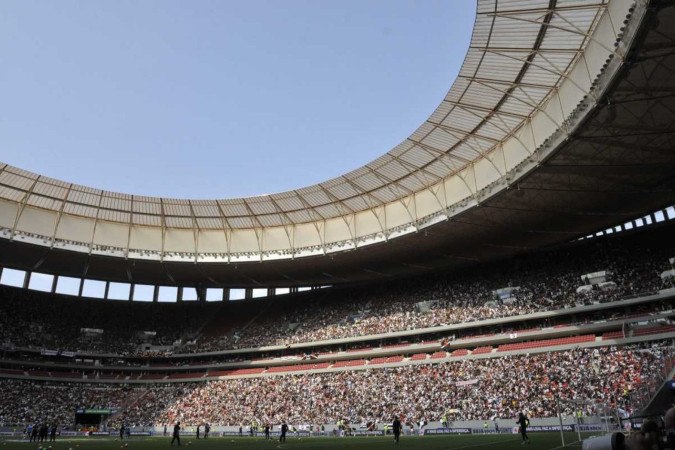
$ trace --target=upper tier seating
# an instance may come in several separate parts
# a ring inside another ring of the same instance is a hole
[[[438,273],[350,288],[321,289],[292,296],[246,302],[211,304],[151,304],[124,302],[80,300],[11,288],[0,288],[0,344],[7,346],[32,346],[46,349],[156,357],[162,355],[140,351],[141,331],[153,331],[157,334],[148,338],[152,344],[172,345],[175,341],[185,342],[201,333],[196,345],[184,345],[174,351],[189,353],[328,340],[407,330],[411,330],[492,318],[514,316],[596,302],[609,302],[628,296],[654,292],[665,286],[658,275],[669,267],[668,258],[675,254],[675,234],[670,226],[661,231],[584,241],[555,250],[530,254],[452,273]],[[606,270],[617,289],[576,293],[583,274]],[[509,286],[516,287],[511,298],[498,299],[493,291]],[[104,330],[99,337],[86,337],[81,332],[81,328],[96,328]],[[369,343],[347,351],[358,351],[370,348]],[[421,301],[427,302],[428,310],[417,305]],[[232,327],[235,323],[241,324],[234,335]]]

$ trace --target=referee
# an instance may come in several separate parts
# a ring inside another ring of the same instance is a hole
[[[173,446],[174,441],[177,441],[178,446],[180,446],[180,422],[177,422],[174,427],[172,440],[171,442],[171,446]]]
[[[516,422],[519,426],[520,431],[522,438],[522,443],[525,444],[525,443],[529,444],[529,439],[526,432],[528,426],[530,421],[529,420],[526,415],[522,412],[520,412],[519,415],[518,421]]]
[[[392,429],[394,436],[394,440],[397,445],[399,442],[400,435],[401,431],[401,423],[398,417],[394,415],[394,420],[392,425]]]

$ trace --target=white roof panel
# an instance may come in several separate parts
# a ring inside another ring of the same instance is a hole
[[[192,228],[194,225],[192,218],[184,217],[180,217],[166,216],[164,219],[165,225],[170,228]]]
[[[62,201],[59,201],[52,198],[33,194],[27,199],[26,204],[34,206],[41,208],[55,210],[60,210],[63,203]]]
[[[140,214],[132,214],[132,222],[137,225],[152,226],[162,226],[162,220],[161,216],[154,215]]]
[[[96,207],[86,206],[74,203],[66,203],[64,206],[63,211],[65,214],[69,214],[91,218],[96,218],[99,210]]]
[[[252,198],[250,199],[246,199],[246,202],[253,213],[257,215],[260,214],[272,214],[278,212],[274,205],[270,200],[266,199],[258,199]]]
[[[273,227],[287,225],[290,223],[289,219],[286,219],[285,216],[278,214],[267,214],[263,215],[256,216],[261,225],[267,227]]]

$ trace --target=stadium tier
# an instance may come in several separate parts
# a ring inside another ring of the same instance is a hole
[[[261,299],[252,304],[131,304],[127,302],[100,302],[63,298],[7,288],[0,306],[0,338],[4,349],[27,348],[70,354],[113,354],[119,356],[160,356],[168,354],[201,353],[300,344],[293,347],[315,353],[317,347],[333,348],[340,344],[359,349],[358,341],[416,342],[424,339],[499,332],[562,321],[579,307],[606,304],[605,311],[620,299],[649,296],[673,284],[660,275],[670,267],[668,256],[675,253],[675,236],[672,225],[649,233],[581,241],[558,248],[487,265],[480,265],[460,272],[438,273],[416,278],[403,278],[386,283],[347,288],[311,291],[286,298]],[[508,317],[533,318],[525,322],[480,326],[481,321]],[[587,285],[582,275],[604,272],[602,284]],[[538,317],[534,314],[554,310],[561,311],[554,317]],[[448,328],[469,323],[481,331]],[[231,317],[238,317],[238,324],[232,325]],[[599,319],[617,315],[612,311]]]
[[[662,370],[666,359],[673,356],[669,342],[660,341],[641,346],[603,347],[588,349],[574,349],[530,355],[503,357],[355,371],[290,375],[261,378],[243,378],[195,383],[150,384],[141,386],[73,384],[24,380],[0,380],[0,387],[4,394],[0,410],[0,422],[9,425],[55,420],[64,425],[73,423],[73,410],[81,407],[117,409],[119,413],[112,419],[111,426],[123,421],[134,426],[151,426],[179,421],[193,427],[204,421],[212,424],[237,426],[254,423],[281,423],[282,419],[298,424],[327,424],[342,419],[354,424],[369,422],[387,423],[392,413],[401,415],[408,422],[416,422],[421,419],[438,420],[450,410],[451,420],[488,420],[494,417],[511,418],[525,407],[533,417],[556,417],[555,396],[593,400],[583,407],[584,416],[596,414],[594,402],[629,409],[629,394],[645,379]],[[568,404],[564,414],[571,415],[576,412]]]

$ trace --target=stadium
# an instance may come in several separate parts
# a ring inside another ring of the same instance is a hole
[[[180,199],[113,192],[56,179],[7,164],[0,166],[0,441],[3,448],[162,448],[170,445],[177,423],[182,444],[205,448],[382,448],[394,444],[394,416],[401,420],[400,448],[512,448],[528,443],[534,448],[673,448],[675,376],[675,162],[675,4],[669,0],[478,0],[470,44],[458,75],[426,120],[405,140],[370,163],[327,181],[275,194],[219,199]]]

